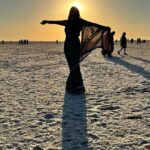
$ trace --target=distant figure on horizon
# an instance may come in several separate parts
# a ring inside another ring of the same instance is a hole
[[[104,26],[94,23],[84,20],[80,17],[80,13],[78,9],[79,8],[73,7],[70,10],[68,18],[68,20],[56,21],[50,21],[44,20],[40,23],[43,25],[48,24],[56,24],[60,25],[65,26],[66,40],[65,38],[64,48],[64,52],[69,66],[70,72],[69,76],[67,80],[66,86],[66,90],[71,93],[76,94],[81,94],[85,92],[85,88],[83,83],[82,76],[80,70],[80,43],[79,36],[83,26],[94,26],[98,28],[102,29],[105,31],[110,31],[110,28],[105,26]]]
[[[5,43],[3,39],[2,42],[3,45]]]
[[[57,46],[59,43],[59,41],[57,39],[56,42]]]
[[[121,48],[118,52],[119,56],[120,54],[120,53],[124,48],[124,55],[127,55],[126,50],[127,45],[126,32],[123,32],[122,36],[120,40],[121,46]]]
[[[20,39],[22,40],[19,40],[19,44],[23,45],[24,44],[24,40]]]
[[[20,41],[19,39],[19,44],[24,45],[28,45],[29,44],[29,40],[28,39],[24,39],[24,41],[22,38]]]
[[[141,44],[142,41],[141,38],[137,38],[137,44]]]
[[[134,39],[132,38],[130,41],[130,43],[134,43]]]
[[[23,41],[24,46],[25,45],[27,44],[27,40],[25,38]]]
[[[142,43],[146,43],[147,42],[145,38],[144,40],[143,38]]]
[[[28,39],[24,39],[23,43],[24,45],[28,45],[29,43]]]
[[[27,38],[26,42],[27,46],[29,44],[29,40]]]
[[[116,45],[118,42],[117,38],[115,41]]]

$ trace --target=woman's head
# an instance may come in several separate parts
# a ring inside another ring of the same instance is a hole
[[[79,8],[77,8],[73,6],[74,7],[71,7],[69,14],[68,20],[73,21],[74,20],[78,20],[80,17],[80,13],[78,9]]]
[[[123,36],[127,35],[126,34],[126,32],[123,32]]]

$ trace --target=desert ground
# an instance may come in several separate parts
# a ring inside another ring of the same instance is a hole
[[[15,43],[0,45],[0,150],[30,150],[34,149],[53,150],[150,150],[150,43],[138,45],[134,44],[128,44],[128,56],[118,55],[116,51],[120,48],[119,44],[115,45],[115,50],[112,58],[104,58],[101,54],[99,49],[94,50],[81,64],[81,70],[86,90],[85,94],[79,95],[68,94],[65,90],[65,85],[69,72],[67,63],[63,51],[63,42],[60,46],[53,43],[46,43],[31,43],[28,45],[19,45]]]

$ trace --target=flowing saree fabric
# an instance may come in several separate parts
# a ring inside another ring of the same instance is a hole
[[[113,46],[113,39],[111,34],[109,33],[111,32],[106,31],[108,32],[104,32],[102,40],[102,49],[107,52],[107,53],[112,52]]]
[[[74,66],[71,71],[72,71],[78,66],[80,62],[90,54],[94,49],[101,48],[106,51],[111,51],[112,47],[112,44],[110,32],[102,30],[102,29],[92,26],[85,26],[82,28],[81,35],[81,40],[80,55],[80,59],[79,63]]]
[[[111,49],[110,32],[106,31],[105,33],[102,29],[92,26],[85,26],[85,28],[84,26],[82,30],[81,41],[81,50],[80,61],[81,61],[91,53],[92,51],[93,50],[97,48],[101,48],[106,50],[108,51],[112,50]]]

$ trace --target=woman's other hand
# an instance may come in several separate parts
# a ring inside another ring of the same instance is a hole
[[[111,28],[109,27],[105,27],[105,30],[110,32],[111,30]]]

